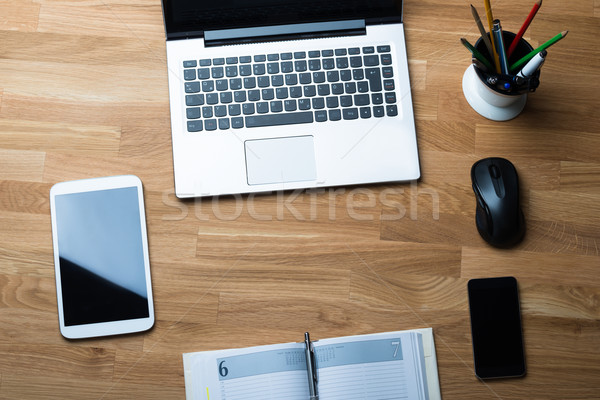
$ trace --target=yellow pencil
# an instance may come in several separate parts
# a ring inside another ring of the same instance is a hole
[[[491,45],[492,49],[492,57],[494,62],[495,68],[497,73],[501,73],[499,57],[498,53],[496,49],[496,45],[494,40],[493,35],[490,34],[490,38]],[[490,33],[492,32],[493,24],[493,18],[490,0],[484,0],[486,14],[489,30]]]

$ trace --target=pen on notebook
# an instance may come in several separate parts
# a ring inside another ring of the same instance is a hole
[[[542,4],[542,0],[538,0],[534,5],[522,26],[516,35],[509,48],[507,52],[507,58],[510,58],[526,30],[527,30],[529,26]]]
[[[490,55],[493,55],[492,46],[489,38],[482,23],[478,13],[475,7],[471,4],[471,10],[477,26],[480,32],[482,40],[483,40]]]
[[[314,349],[312,342],[310,340],[309,333],[305,331],[305,351],[307,368],[309,391],[309,400],[317,400],[319,399],[317,391],[317,377],[315,360]]]
[[[480,61],[490,70],[494,70],[493,66],[490,63],[481,53],[468,42],[465,38],[461,38],[460,40],[463,45],[472,53],[474,57]]]
[[[522,78],[527,78],[535,73],[543,64],[545,60],[547,53],[546,49],[533,57],[519,72],[516,76]]]
[[[503,36],[500,20],[497,19],[493,21],[492,36],[494,37],[494,41],[499,58],[501,71],[502,74],[509,74],[507,57],[504,45]]]
[[[495,66],[497,73],[501,73],[501,69],[498,54],[496,50],[496,46],[493,35],[491,34],[493,26],[493,18],[490,0],[484,0],[484,2],[489,31],[490,31],[490,39],[492,50],[491,55],[493,59],[493,63]]]
[[[554,44],[559,41],[567,35],[568,31],[563,31],[546,42],[540,46],[523,57],[512,65],[510,66],[510,70],[513,71],[517,70],[530,60],[537,54],[546,49]]]

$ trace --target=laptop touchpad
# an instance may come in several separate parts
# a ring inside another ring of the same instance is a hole
[[[305,136],[252,140],[245,141],[245,150],[248,184],[253,185],[317,180],[313,136]]]

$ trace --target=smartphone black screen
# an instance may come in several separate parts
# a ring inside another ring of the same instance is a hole
[[[468,289],[475,370],[476,375],[481,379],[520,376],[525,374],[525,363],[519,300],[517,282],[514,277],[473,279],[468,282]]]

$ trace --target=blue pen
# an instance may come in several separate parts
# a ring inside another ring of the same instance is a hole
[[[493,22],[492,34],[494,35],[494,42],[496,46],[496,50],[499,56],[500,65],[502,74],[509,74],[509,68],[504,44],[503,39],[502,29],[500,24],[500,20],[496,19]]]

